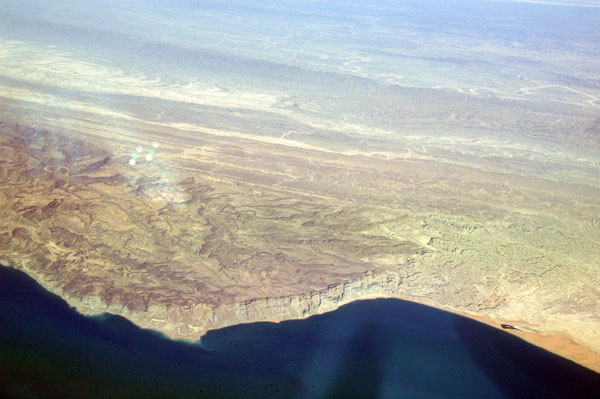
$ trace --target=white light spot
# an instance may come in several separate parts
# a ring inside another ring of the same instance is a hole
[[[133,166],[134,165],[136,164],[136,160],[132,158],[132,159],[129,160],[129,165]]]
[[[153,142],[152,145],[152,147],[156,149],[157,147],[158,149],[159,144],[157,142]]]
[[[137,146],[136,149],[137,152],[140,153],[144,150],[143,149],[142,146]]]
[[[146,161],[148,161],[148,162],[152,161],[152,155],[148,154],[145,156]]]

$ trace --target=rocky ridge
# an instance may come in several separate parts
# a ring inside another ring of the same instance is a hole
[[[228,139],[190,139],[184,132],[179,140],[173,135],[156,136],[162,145],[155,161],[130,167],[127,154],[136,144],[115,140],[99,146],[46,131],[5,124],[1,126],[0,214],[5,222],[0,228],[0,258],[29,274],[85,314],[112,313],[121,315],[144,327],[160,331],[173,338],[197,340],[209,329],[253,321],[278,321],[326,312],[354,300],[377,297],[403,298],[477,317],[488,317],[491,324],[514,323],[541,334],[564,333],[598,353],[600,330],[596,312],[600,297],[597,268],[599,191],[591,187],[495,173],[438,162],[335,154],[248,141],[234,149]]]

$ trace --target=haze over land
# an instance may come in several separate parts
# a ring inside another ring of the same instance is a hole
[[[324,312],[356,298],[375,296],[395,296],[516,325],[538,334],[565,334],[596,353],[575,352],[556,346],[550,348],[599,371],[600,311],[600,9],[586,7],[497,2],[358,3],[306,2],[265,3],[145,2],[24,2],[4,1],[0,7],[0,215],[0,258],[25,271],[86,313],[113,312],[177,338],[198,339],[207,329],[253,320],[280,320]]]

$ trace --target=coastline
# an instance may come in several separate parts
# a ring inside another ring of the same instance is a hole
[[[123,317],[140,327],[157,331],[170,339],[197,342],[209,331],[239,324],[258,322],[270,322],[277,323],[288,320],[297,320],[333,311],[342,306],[355,301],[374,299],[397,299],[412,302],[469,318],[514,335],[531,344],[567,359],[600,374],[600,353],[595,352],[565,333],[556,331],[545,333],[502,328],[502,324],[526,326],[526,322],[515,320],[497,320],[485,315],[474,314],[434,304],[430,301],[413,298],[389,292],[385,293],[373,292],[381,287],[373,283],[373,277],[380,282],[388,282],[387,287],[396,285],[387,274],[364,273],[370,278],[366,285],[364,279],[338,285],[329,286],[324,290],[286,297],[250,299],[241,303],[226,304],[216,307],[200,304],[190,308],[163,309],[151,306],[144,312],[131,311],[121,304],[106,304],[99,297],[93,296],[74,298],[64,294],[62,289],[37,277],[25,268],[14,268],[22,270],[47,290],[63,299],[79,313],[86,316],[94,316],[109,313]]]
[[[463,312],[445,309],[440,307],[439,309],[451,312],[462,316],[467,317],[514,335],[533,345],[570,360],[600,374],[600,353],[595,352],[590,349],[584,344],[578,342],[567,334],[562,332],[540,333],[526,331],[519,329],[510,329],[502,328],[501,325],[506,323],[519,325],[524,323],[517,321],[498,321],[484,315],[475,315]]]

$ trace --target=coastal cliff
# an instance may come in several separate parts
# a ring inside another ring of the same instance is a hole
[[[69,304],[85,315],[115,314],[126,318],[140,327],[157,331],[172,339],[194,342],[201,341],[202,337],[207,331],[244,323],[263,322],[277,322],[295,319],[301,319],[335,310],[341,306],[359,300],[382,298],[394,298],[408,300],[454,312],[477,320],[500,329],[506,319],[498,319],[490,308],[476,312],[441,304],[423,297],[410,297],[410,287],[405,286],[399,274],[368,272],[354,281],[331,285],[322,290],[287,297],[259,298],[219,306],[200,304],[188,307],[171,307],[152,305],[145,311],[132,311],[126,306],[115,303],[108,305],[97,296],[88,296],[80,298],[72,298],[57,289],[48,288],[59,296],[63,295]],[[525,340],[570,359],[600,373],[600,354],[571,336],[561,333],[558,325],[554,332],[537,331],[526,321],[508,318],[516,326],[506,331]]]
[[[600,354],[597,306],[600,296],[597,271],[599,188],[499,173],[429,160],[386,159],[368,155],[349,155],[247,141],[234,152],[228,139],[158,136],[161,152],[144,166],[130,165],[126,145],[118,139],[98,145],[44,130],[0,122],[1,171],[0,176],[0,258],[28,274],[85,314],[113,313],[176,339],[197,340],[208,330],[241,323],[295,319],[326,312],[355,300],[378,297],[407,299],[477,318],[497,327],[504,322],[521,328],[515,333],[535,343],[538,337],[564,334],[565,340],[543,346],[562,353],[572,340]],[[573,359],[600,369],[600,361]]]
[[[115,303],[108,305],[97,296],[88,296],[81,298],[71,298],[67,295],[66,300],[81,313],[87,315],[95,315],[107,312],[125,317],[141,327],[159,331],[171,338],[197,341],[209,330],[238,324],[265,321],[276,322],[293,319],[300,319],[335,310],[344,304],[363,299],[401,297],[401,288],[402,282],[399,276],[389,273],[366,272],[363,277],[351,282],[331,285],[322,290],[284,297],[250,299],[245,301],[216,306],[201,304],[188,307],[173,307],[150,305],[146,311],[133,311],[121,304]],[[63,297],[64,293],[57,290],[56,294]]]

